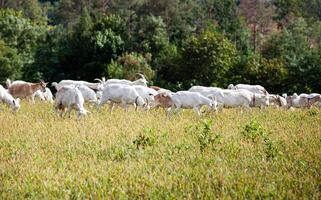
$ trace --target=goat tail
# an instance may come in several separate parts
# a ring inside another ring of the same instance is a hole
[[[7,78],[6,83],[7,88],[9,88],[11,85],[11,81],[12,80],[8,79]]]

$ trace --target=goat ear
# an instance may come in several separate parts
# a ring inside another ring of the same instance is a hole
[[[16,103],[20,103],[20,98],[17,98],[16,101]]]

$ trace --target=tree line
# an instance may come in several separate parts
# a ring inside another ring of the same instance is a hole
[[[92,81],[103,76],[107,78],[124,78],[134,80],[137,72],[143,72],[152,84],[175,90],[182,90],[194,85],[200,85],[226,87],[230,83],[263,84],[267,90],[275,93],[288,92],[321,92],[321,0],[153,0],[32,0],[28,1],[18,0],[0,0],[0,83],[4,83],[7,78],[34,81],[42,79],[52,82],[64,79],[79,79]]]

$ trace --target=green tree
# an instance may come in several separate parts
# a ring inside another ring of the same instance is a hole
[[[22,66],[21,59],[17,53],[17,51],[7,46],[3,40],[0,40],[0,83],[4,83],[7,78],[14,79],[19,78],[20,74],[20,70]]]
[[[130,41],[133,49],[131,50],[135,51],[145,53],[143,52],[148,52],[152,54],[155,58],[158,56],[159,52],[163,50],[168,44],[169,46],[169,40],[166,29],[166,25],[164,23],[162,18],[160,17],[156,17],[152,15],[147,15],[145,16],[140,18],[136,25],[131,37],[131,41]]]
[[[284,60],[286,66],[288,71],[288,76],[286,80],[286,90],[293,92],[301,91],[305,91],[307,92],[320,87],[317,83],[319,82],[317,77],[320,75],[318,61],[319,63],[320,56],[318,56],[318,49],[312,47],[309,41],[311,41],[310,34],[310,30],[311,30],[306,22],[303,18],[298,18],[298,19],[290,23],[284,28],[280,34],[276,34],[272,35],[270,39],[266,42],[263,49],[262,54],[265,58],[272,59],[276,58]],[[297,78],[299,77],[307,77],[305,78]]]
[[[282,59],[273,58],[275,59],[268,59],[264,58],[259,54],[250,54],[246,59],[245,63],[242,65],[236,65],[239,69],[239,75],[238,79],[237,79],[232,82],[239,82],[251,84],[259,84],[263,85],[269,92],[274,93],[286,92],[285,88],[286,82],[288,75],[288,70],[284,63]]]
[[[147,54],[144,56],[140,54],[133,52],[129,54],[127,53],[120,57],[115,61],[112,61],[108,66],[108,77],[115,78],[123,78],[131,80],[135,80],[136,74],[137,73],[142,73],[150,80],[154,78],[155,74],[150,65],[149,64],[151,58],[149,54]]]
[[[0,10],[0,37],[10,49],[12,49],[19,58],[19,64],[14,72],[21,75],[20,69],[21,71],[25,65],[33,63],[34,59],[34,54],[38,46],[44,39],[45,33],[48,27],[41,25],[39,25],[31,21],[30,19],[24,18],[22,12],[15,11],[6,9],[8,10]],[[16,78],[19,77],[17,74]]]
[[[182,75],[180,81],[184,81],[187,88],[190,84],[211,85],[215,85],[220,86],[224,85],[227,80],[226,75],[230,68],[234,65],[236,56],[236,50],[234,45],[225,37],[221,34],[216,31],[212,31],[206,30],[201,35],[197,37],[193,36],[189,38],[183,43],[181,55],[181,63],[180,74]]]
[[[39,45],[35,53],[34,62],[24,67],[23,74],[23,80],[37,81],[41,78],[42,79],[52,81],[59,81],[63,79],[68,79],[73,78],[71,75],[73,71],[69,71],[66,63],[67,63],[68,59],[67,55],[70,55],[70,48],[68,39],[67,34],[62,26],[55,26],[50,29],[46,34],[45,41],[40,44]]]

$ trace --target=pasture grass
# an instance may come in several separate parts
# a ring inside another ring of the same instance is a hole
[[[219,113],[206,113],[201,119],[191,110],[187,110],[169,120],[161,109],[148,112],[140,111],[136,113],[132,109],[127,113],[119,108],[110,114],[106,105],[99,113],[90,107],[91,114],[77,122],[74,112],[71,118],[61,119],[54,114],[52,105],[38,102],[34,105],[22,101],[21,110],[14,116],[9,110],[1,105],[0,118],[0,199],[90,199],[242,199],[321,199],[321,111],[316,109],[309,110],[284,111],[271,108],[263,112],[256,109],[242,112],[238,109],[226,109]]]

